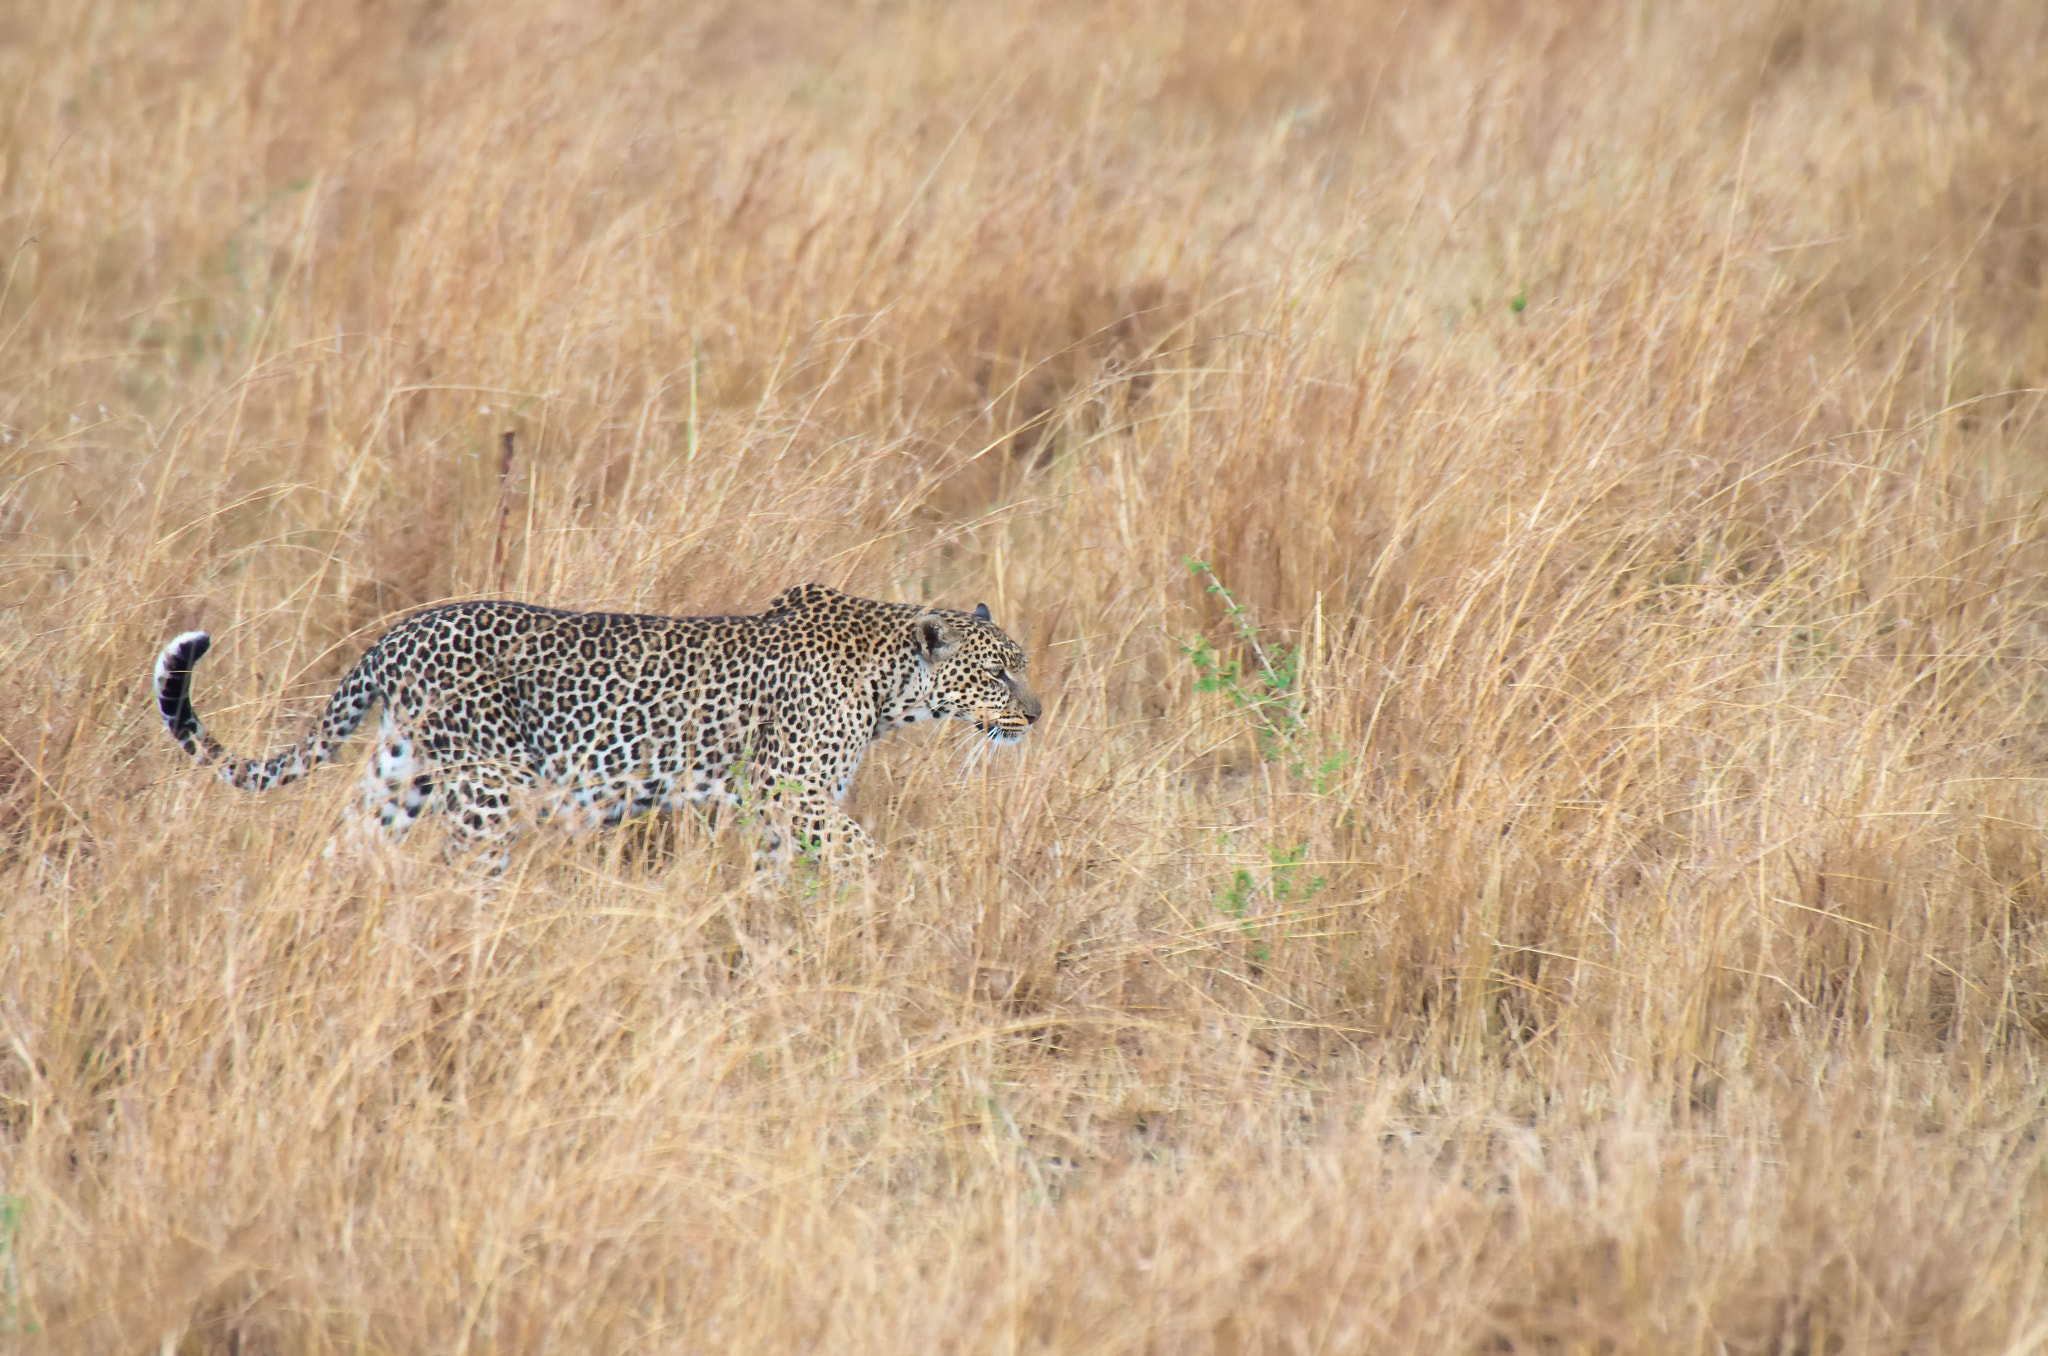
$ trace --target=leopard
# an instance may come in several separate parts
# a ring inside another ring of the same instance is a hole
[[[495,599],[448,602],[405,617],[366,649],[297,744],[264,758],[237,758],[206,730],[192,703],[192,672],[213,642],[205,630],[181,633],[162,648],[153,670],[156,702],[172,740],[225,783],[250,792],[284,787],[331,761],[374,706],[382,705],[377,750],[363,781],[357,822],[373,836],[401,841],[422,817],[436,815],[449,827],[451,852],[471,849],[500,867],[525,818],[564,818],[572,832],[690,806],[736,809],[758,828],[757,866],[807,857],[834,867],[873,861],[878,849],[869,832],[841,805],[870,746],[898,729],[948,718],[970,724],[987,745],[1015,745],[1043,714],[1024,648],[995,624],[985,602],[968,611],[865,599],[813,582],[783,590],[758,614],[683,617],[569,610]]]

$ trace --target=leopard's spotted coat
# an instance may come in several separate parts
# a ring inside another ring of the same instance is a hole
[[[1015,743],[1043,710],[1025,678],[1027,656],[980,605],[972,613],[860,599],[814,583],[785,590],[758,616],[674,617],[564,611],[504,601],[455,602],[418,613],[387,632],[356,664],[300,744],[266,759],[235,759],[204,729],[190,701],[191,669],[212,643],[204,631],[181,634],[164,648],[154,670],[158,705],[172,737],[201,764],[218,764],[221,780],[252,791],[283,786],[329,760],[375,704],[383,706],[378,752],[365,784],[365,810],[399,837],[423,814],[441,811],[459,836],[481,845],[503,842],[517,800],[530,797],[541,815],[569,813],[582,823],[615,823],[626,816],[711,800],[757,810],[769,853],[814,852],[831,861],[866,855],[874,847],[866,831],[839,806],[871,742],[901,726],[948,717],[968,721],[994,743]]]

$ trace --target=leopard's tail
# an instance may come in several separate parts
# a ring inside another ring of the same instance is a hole
[[[177,635],[161,652],[155,666],[155,691],[160,712],[171,737],[201,765],[219,765],[220,779],[246,790],[266,790],[295,781],[316,766],[328,762],[382,695],[370,654],[357,664],[330,700],[325,712],[298,744],[267,759],[236,759],[204,728],[191,701],[192,669],[212,645],[209,633],[197,631]]]

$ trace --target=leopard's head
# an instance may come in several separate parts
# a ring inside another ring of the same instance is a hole
[[[1021,646],[993,623],[985,603],[969,613],[935,609],[912,620],[910,636],[926,686],[923,705],[932,717],[950,717],[971,723],[992,743],[1015,744],[1042,713],[1042,703],[1025,678],[1029,661]]]

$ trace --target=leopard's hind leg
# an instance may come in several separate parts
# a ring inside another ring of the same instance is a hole
[[[445,767],[441,775],[441,804],[450,832],[449,859],[476,861],[493,871],[502,871],[509,862],[510,849],[517,836],[516,801],[519,791],[535,785],[533,774],[485,761]]]
[[[433,808],[438,768],[425,752],[418,731],[394,715],[388,704],[381,719],[376,753],[363,779],[359,827],[367,835],[379,830],[392,842],[402,841],[422,814]]]

